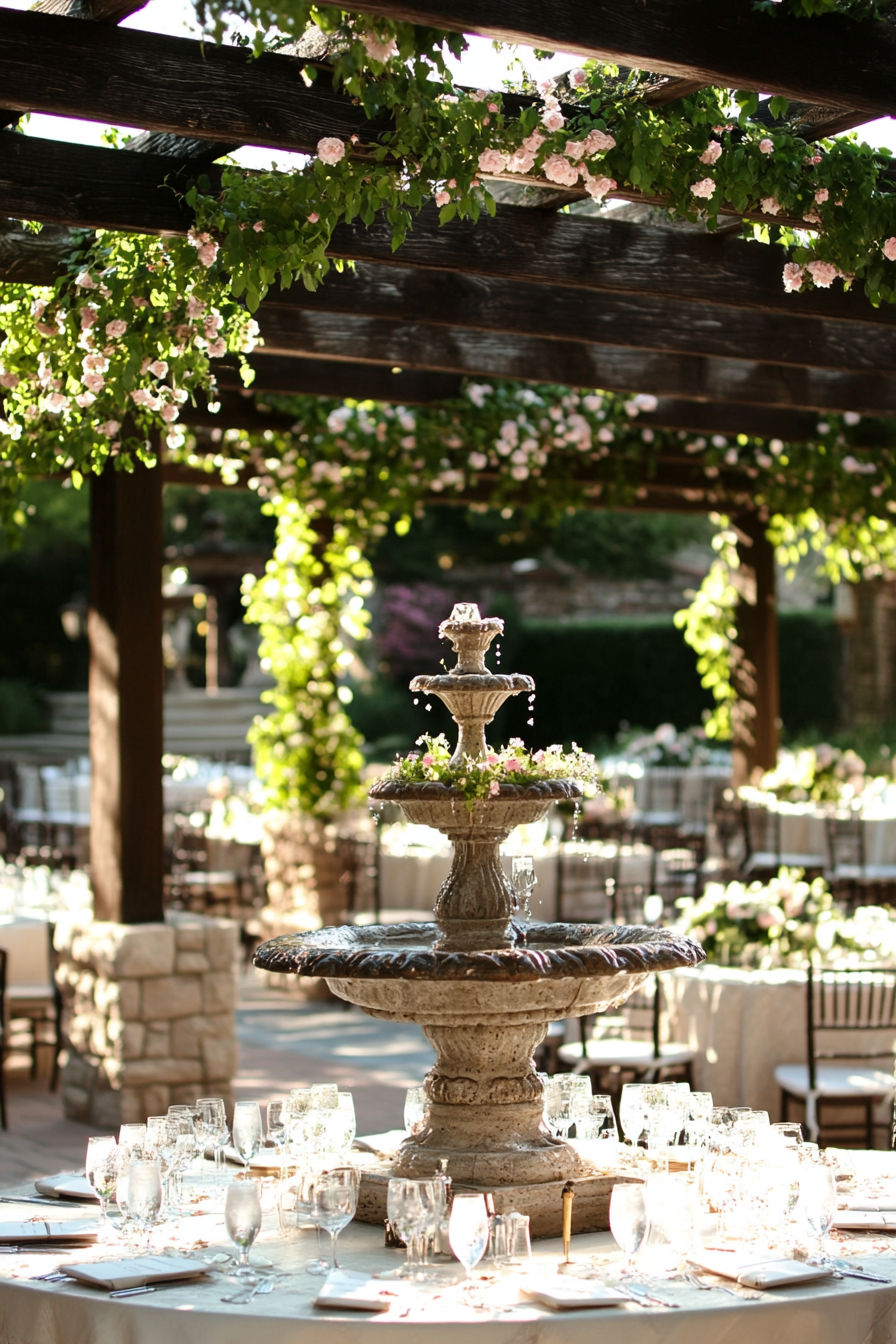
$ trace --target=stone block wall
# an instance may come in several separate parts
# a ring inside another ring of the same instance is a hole
[[[165,1112],[170,1104],[194,1101],[198,1095],[223,1096],[230,1106],[238,1056],[235,1028],[236,983],[239,930],[235,922],[170,911],[165,923],[129,925],[90,921],[86,916],[73,916],[57,924],[58,977],[66,1007],[67,1051],[62,1070],[62,1091],[65,1116],[107,1129]]]

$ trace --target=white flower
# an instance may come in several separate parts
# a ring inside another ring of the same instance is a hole
[[[319,141],[317,146],[318,156],[323,163],[330,165],[338,164],[345,157],[345,143],[337,137],[324,137]]]
[[[709,199],[715,193],[715,183],[713,179],[707,177],[691,185],[690,190],[693,195],[698,198]]]

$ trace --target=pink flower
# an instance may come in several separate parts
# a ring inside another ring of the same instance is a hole
[[[139,296],[132,296],[132,302],[136,308],[145,308],[149,307],[149,302],[146,298]]]
[[[103,375],[99,373],[89,373],[84,376],[83,382],[90,393],[96,394],[101,391],[105,385],[105,381]]]
[[[814,282],[817,287],[828,288],[839,274],[838,270],[832,263],[821,261],[816,261],[808,264],[807,268],[812,276]]]
[[[585,151],[585,146],[584,141],[567,141],[564,152],[566,156],[576,161],[580,160],[583,156]]]
[[[190,295],[187,304],[187,316],[191,319],[195,319],[202,316],[206,310],[206,304],[194,295]]]
[[[497,780],[493,780],[489,786],[488,797],[497,797],[500,793],[500,786]]]
[[[91,392],[85,392],[76,396],[75,399],[76,404],[81,408],[87,408],[95,402],[96,398]]]
[[[886,258],[892,261],[896,261],[896,237],[891,237],[887,239],[883,245],[883,252]]]
[[[90,303],[80,309],[81,327],[82,330],[87,330],[93,327],[97,319],[98,311],[96,307]]]
[[[208,268],[215,262],[219,248],[218,242],[210,241],[199,246],[197,255],[201,264]]]
[[[324,137],[317,143],[318,156],[323,163],[330,165],[338,164],[345,157],[345,145],[341,139],[334,137]]]
[[[316,212],[311,212],[308,217],[309,222],[313,224],[319,221],[319,214]]]
[[[511,757],[506,761],[505,768],[506,772],[511,773],[523,772],[523,765],[517,758]]]
[[[711,141],[700,157],[700,162],[709,165],[715,164],[722,153],[722,145],[717,141]]]
[[[508,162],[508,156],[494,149],[486,149],[480,153],[478,162],[480,171],[489,174],[501,174],[506,170]]]
[[[264,222],[260,220],[255,222],[255,223],[252,227],[256,233],[260,233],[264,231]]]
[[[121,427],[120,423],[116,420],[110,419],[100,427],[100,432],[106,437],[110,439],[114,437],[119,431]]]
[[[707,177],[691,185],[690,190],[694,197],[708,199],[713,196],[715,189],[715,183],[713,179]]]
[[[19,384],[20,380],[19,376],[11,372],[0,373],[0,385],[8,389],[12,390]]]
[[[486,758],[488,766],[495,766],[498,762],[498,756],[494,753],[489,753]]]
[[[543,124],[548,131],[553,133],[559,131],[565,124],[565,119],[559,109],[547,108],[543,111],[541,119]]]
[[[115,319],[106,324],[105,331],[106,335],[111,338],[117,338],[123,336],[127,329],[127,322],[121,319]]]
[[[760,205],[763,212],[773,216],[778,214],[781,208],[780,203],[773,197],[760,199]]]
[[[48,395],[46,400],[47,408],[53,412],[59,412],[69,408],[70,404],[69,398],[59,392],[54,391]]]
[[[562,155],[555,154],[548,157],[544,162],[542,171],[548,180],[557,184],[567,186],[575,186],[578,182],[578,169]]]
[[[397,51],[397,45],[395,37],[381,38],[374,32],[368,32],[362,35],[362,41],[369,57],[381,63],[388,61]]]
[[[430,753],[426,753],[422,758],[421,764],[427,767],[433,765],[433,758]]]
[[[208,344],[208,355],[212,358],[218,358],[223,357],[226,352],[226,342],[221,337],[216,340]]]
[[[783,269],[783,280],[786,293],[798,291],[801,287],[804,279],[804,273],[802,267],[795,263],[791,262],[786,264]]]
[[[441,190],[435,194],[435,205],[440,208],[450,203],[451,198],[449,191]]]
[[[97,288],[97,284],[91,276],[88,270],[85,269],[77,275],[75,282],[76,286],[86,288]]]
[[[168,363],[163,360],[156,360],[148,365],[149,371],[159,378],[164,378],[168,371]]]
[[[585,177],[584,182],[585,188],[589,195],[597,202],[601,201],[606,194],[617,187],[617,181],[605,176],[595,177],[589,176]]]
[[[580,87],[586,82],[587,76],[585,70],[580,68],[576,68],[569,72],[569,80],[573,87]]]
[[[164,404],[161,410],[161,416],[166,423],[172,423],[178,419],[179,415],[179,409],[174,404]]]
[[[768,155],[772,154],[774,151],[774,145],[772,140],[766,137],[759,142],[759,148],[762,153]]]
[[[592,129],[584,139],[585,154],[589,156],[601,152],[607,151],[615,147],[616,141],[613,136],[599,129]]]
[[[821,204],[825,203],[829,198],[829,190],[826,188],[821,188],[815,192],[815,199],[816,203]]]

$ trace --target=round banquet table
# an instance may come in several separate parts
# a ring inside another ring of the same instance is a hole
[[[779,1119],[780,1093],[773,1074],[779,1064],[806,1063],[806,976],[799,970],[750,971],[704,963],[699,969],[672,972],[663,977],[664,1001],[668,1015],[668,1038],[694,1049],[693,1077],[695,1090],[710,1091],[719,1105],[744,1105],[769,1112],[772,1121]],[[879,1049],[896,1054],[893,1031],[856,1032],[856,1049]],[[884,1103],[876,1119],[886,1123],[890,1104]]]
[[[896,1258],[863,1256],[862,1263],[891,1280],[886,1285],[845,1279],[804,1288],[779,1289],[757,1301],[738,1301],[722,1291],[701,1291],[681,1283],[664,1284],[660,1291],[680,1304],[679,1309],[626,1307],[557,1313],[527,1303],[504,1311],[476,1312],[457,1303],[451,1290],[402,1316],[407,1301],[378,1314],[315,1309],[311,1302],[322,1280],[306,1275],[301,1267],[315,1245],[311,1233],[288,1242],[279,1237],[269,1214],[256,1247],[276,1268],[296,1272],[296,1279],[245,1306],[221,1301],[236,1289],[219,1276],[126,1299],[110,1299],[104,1292],[69,1281],[49,1284],[31,1281],[68,1257],[73,1263],[97,1258],[89,1251],[0,1256],[0,1343],[5,1344],[248,1344],[352,1344],[429,1341],[433,1344],[456,1344],[462,1330],[471,1329],[484,1344],[593,1344],[597,1332],[603,1344],[755,1344],[759,1338],[763,1344],[893,1344],[896,1339]],[[368,1271],[392,1270],[404,1260],[402,1253],[384,1248],[381,1228],[353,1224],[339,1236],[339,1259],[343,1268]],[[559,1241],[541,1241],[533,1245],[534,1266],[553,1276],[562,1253]],[[613,1245],[609,1232],[575,1237],[572,1246],[573,1259],[584,1259]],[[34,1206],[4,1204],[2,1218],[21,1219],[35,1215]],[[227,1248],[222,1229],[204,1254]],[[83,1218],[83,1210],[74,1209],[70,1216]]]

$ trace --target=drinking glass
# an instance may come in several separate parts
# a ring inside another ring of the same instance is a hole
[[[144,1252],[148,1249],[151,1226],[159,1214],[162,1201],[162,1184],[159,1158],[131,1161],[128,1173],[128,1205],[129,1215],[140,1235],[139,1239],[142,1244],[138,1249]]]
[[[323,1172],[315,1178],[312,1206],[312,1215],[315,1223],[330,1234],[332,1263],[328,1268],[339,1268],[336,1251],[339,1232],[352,1220],[356,1211],[360,1175],[355,1167],[342,1167]]]
[[[286,1105],[287,1142],[291,1155],[298,1161],[304,1160],[309,1136],[308,1118],[312,1109],[311,1088],[291,1089]]]
[[[314,1226],[317,1242],[317,1255],[306,1262],[305,1268],[307,1273],[319,1276],[327,1274],[330,1268],[329,1261],[322,1255],[321,1236],[321,1227],[314,1219],[314,1193],[316,1176],[307,1171],[297,1172],[294,1182],[295,1194],[295,1215],[297,1227]]]
[[[107,1212],[109,1200],[114,1197],[118,1176],[118,1148],[116,1138],[109,1136],[89,1137],[85,1162],[85,1174],[100,1203],[100,1215],[99,1232],[100,1238],[104,1239],[108,1231]]]
[[[260,1108],[257,1102],[241,1101],[235,1104],[232,1129],[232,1137],[233,1145],[247,1169],[251,1160],[261,1148],[263,1139],[263,1128]]]
[[[575,1145],[583,1156],[599,1163],[613,1163],[618,1159],[619,1139],[611,1098],[607,1096],[580,1097],[575,1095],[571,1100],[570,1111],[575,1124]]]
[[[691,1091],[689,1095],[688,1115],[685,1127],[686,1131],[686,1143],[690,1146],[702,1146],[707,1142],[709,1128],[713,1107],[713,1101],[711,1092],[697,1092]]]
[[[284,1173],[284,1151],[288,1136],[288,1118],[287,1103],[281,1100],[273,1100],[268,1103],[266,1109],[267,1131],[267,1138],[274,1145],[277,1156],[281,1181]]]
[[[778,1122],[770,1125],[770,1137],[773,1141],[781,1143],[789,1147],[795,1147],[803,1143],[802,1125],[798,1122]]]
[[[156,1157],[159,1161],[163,1195],[163,1204],[168,1205],[168,1181],[176,1149],[178,1134],[178,1127],[174,1117],[165,1116],[150,1116],[147,1121],[147,1132],[144,1153],[148,1158]]]
[[[391,1178],[388,1185],[387,1198],[387,1216],[394,1231],[407,1246],[407,1259],[403,1277],[414,1277],[422,1264],[422,1242],[428,1218],[427,1208],[424,1203],[421,1187],[427,1182],[401,1178]]]
[[[450,1247],[464,1268],[466,1276],[466,1294],[469,1302],[472,1292],[472,1271],[481,1259],[487,1246],[489,1231],[488,1215],[484,1195],[471,1193],[455,1193],[448,1225]]]
[[[820,1163],[801,1163],[799,1174],[799,1208],[809,1229],[817,1240],[818,1247],[816,1263],[825,1264],[827,1260],[825,1249],[825,1238],[830,1229],[836,1212],[837,1200],[834,1173],[831,1168]]]
[[[643,1241],[646,1232],[647,1218],[644,1188],[641,1183],[615,1184],[611,1193],[609,1212],[611,1234],[626,1257],[619,1275],[626,1278],[634,1273],[634,1258]]]
[[[518,898],[518,910],[524,920],[528,922],[532,917],[531,913],[530,898],[538,879],[535,872],[533,855],[515,855],[511,861],[511,881]]]
[[[427,1100],[424,1086],[407,1088],[404,1109],[404,1123],[406,1131],[412,1135],[418,1133],[424,1127],[426,1120]]]
[[[145,1123],[129,1123],[120,1125],[118,1141],[119,1147],[126,1148],[135,1156],[142,1156],[142,1152],[145,1141],[147,1128]]]
[[[335,1084],[314,1085],[309,1091],[310,1103],[305,1119],[305,1140],[316,1157],[322,1159],[326,1151],[328,1131],[333,1121],[333,1113],[338,1107],[338,1090]]]
[[[650,1234],[649,1244],[644,1253],[650,1257],[653,1273],[663,1277],[675,1277],[683,1267],[684,1256],[693,1252],[696,1221],[696,1184],[688,1173],[659,1173],[648,1174],[644,1192],[645,1204]]]
[[[349,1157],[356,1132],[356,1119],[352,1095],[348,1092],[338,1092],[337,1107],[328,1113],[326,1139],[328,1152],[344,1161]]]
[[[232,1181],[228,1186],[225,1201],[225,1224],[228,1235],[239,1252],[239,1262],[235,1273],[237,1277],[245,1279],[255,1277],[249,1265],[249,1251],[261,1228],[262,1212],[258,1183],[253,1180]]]
[[[621,1093],[619,1107],[619,1119],[625,1138],[636,1149],[646,1125],[647,1115],[644,1095],[647,1084],[624,1084]]]
[[[199,1112],[202,1135],[213,1145],[216,1175],[220,1171],[223,1164],[222,1153],[227,1141],[228,1133],[225,1104],[222,1098],[214,1097],[198,1098],[196,1105]]]

